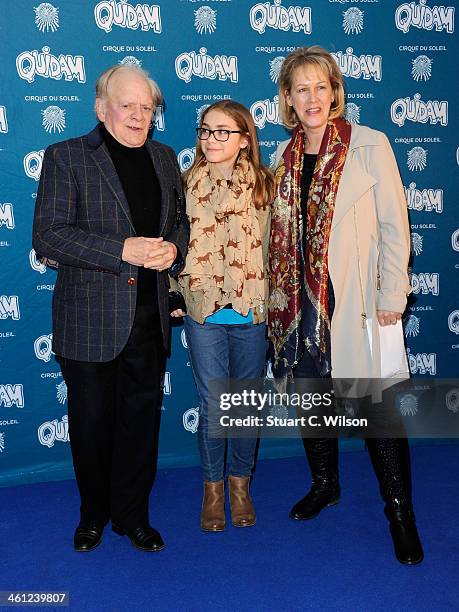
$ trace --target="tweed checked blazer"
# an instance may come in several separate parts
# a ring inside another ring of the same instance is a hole
[[[113,163],[103,140],[101,130],[99,125],[87,135],[52,145],[45,152],[36,203],[33,230],[33,247],[39,255],[48,257],[60,263],[53,298],[53,349],[56,354],[71,359],[93,362],[104,362],[114,359],[127,343],[133,323],[136,305],[138,267],[121,260],[125,238],[136,236],[127,201]],[[156,171],[161,190],[161,202],[151,201],[151,207],[160,206],[160,235],[177,246],[177,257],[170,271],[157,272],[157,284],[160,319],[165,349],[169,344],[168,273],[174,276],[181,271],[186,254],[189,237],[189,226],[185,212],[180,173],[173,149],[148,139],[146,145]]]

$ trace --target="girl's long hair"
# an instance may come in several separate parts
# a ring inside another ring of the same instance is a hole
[[[274,178],[270,170],[264,167],[261,162],[260,157],[258,140],[256,130],[253,119],[248,109],[238,102],[231,100],[225,100],[214,103],[204,110],[201,116],[200,125],[201,128],[208,112],[212,110],[217,110],[223,112],[234,120],[239,130],[246,135],[248,142],[247,147],[241,149],[235,163],[236,165],[240,156],[246,156],[255,173],[255,183],[253,191],[253,197],[256,208],[263,208],[270,205],[274,197]],[[197,142],[195,159],[190,167],[183,175],[183,180],[186,187],[192,174],[205,163],[205,157],[201,147],[201,142],[198,138]]]

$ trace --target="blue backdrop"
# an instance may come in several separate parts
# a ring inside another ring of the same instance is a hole
[[[269,164],[279,142],[288,136],[278,120],[277,77],[284,57],[299,45],[321,44],[333,52],[346,79],[348,119],[386,131],[395,150],[406,191],[412,231],[412,275],[413,297],[404,319],[411,373],[417,376],[456,376],[459,341],[457,182],[459,158],[456,84],[458,47],[455,31],[455,0],[438,5],[432,0],[405,2],[386,0],[274,0],[258,3],[246,0],[158,0],[155,4],[120,1],[21,0],[2,4],[0,22],[0,242],[1,265],[0,296],[0,485],[72,476],[68,439],[65,384],[51,350],[51,299],[56,275],[54,261],[39,261],[31,248],[31,224],[44,149],[51,143],[86,133],[94,126],[94,85],[98,74],[112,64],[136,62],[149,71],[158,82],[165,96],[165,104],[156,111],[155,137],[175,148],[182,169],[186,169],[194,158],[194,130],[203,107],[221,98],[233,98],[249,106],[258,129],[264,161]],[[195,428],[197,400],[187,357],[182,327],[174,329],[173,355],[167,366],[159,464],[171,466],[197,463]],[[260,456],[275,456],[300,451],[299,441],[263,440]]]

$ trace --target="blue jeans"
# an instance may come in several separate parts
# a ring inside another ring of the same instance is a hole
[[[204,480],[216,482],[224,478],[226,442],[223,426],[219,436],[209,435],[209,410],[219,410],[219,406],[208,406],[209,382],[216,379],[258,379],[263,375],[266,353],[265,324],[237,324],[233,325],[208,323],[200,324],[186,315],[185,320],[185,331],[190,354],[190,359],[200,404],[198,434],[198,441]],[[230,440],[228,451],[229,474],[236,476],[250,476],[253,468],[257,438],[234,438]]]

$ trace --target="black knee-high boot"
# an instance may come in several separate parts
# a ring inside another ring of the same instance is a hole
[[[381,438],[377,439],[367,439],[367,446],[374,469],[379,482],[381,495],[385,503],[384,511],[390,523],[390,532],[392,536],[395,554],[399,562],[405,564],[417,564],[423,560],[423,550],[416,527],[415,518],[412,505],[409,445],[406,438]]]
[[[339,503],[340,491],[338,468],[338,440],[330,438],[322,439],[313,439],[303,438],[303,442],[311,471],[312,477],[312,485],[311,489],[307,495],[294,505],[290,513],[290,517],[297,520],[302,520],[311,519],[318,515],[324,508]]]

